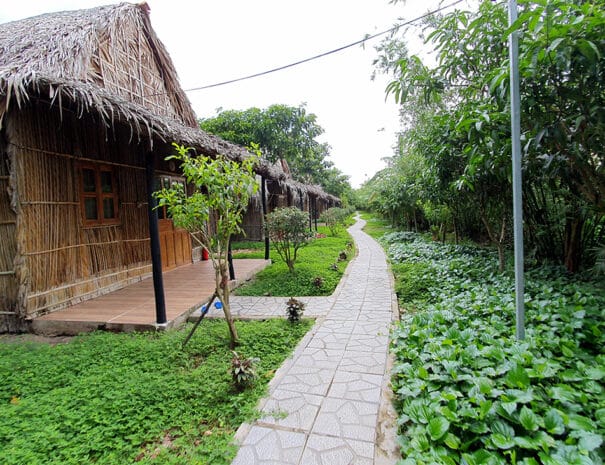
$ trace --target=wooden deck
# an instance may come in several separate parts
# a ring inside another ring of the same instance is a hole
[[[214,290],[214,270],[210,261],[202,261],[192,264],[186,265],[164,273],[163,277],[165,293],[167,324],[159,326],[155,324],[155,302],[152,278],[148,278],[119,290],[37,318],[32,321],[32,329],[36,334],[51,335],[72,335],[99,329],[115,331],[139,331],[164,329],[180,325],[185,322],[188,316],[211,296]],[[259,259],[236,259],[234,263],[236,281],[232,282],[233,287],[251,278],[271,262]]]

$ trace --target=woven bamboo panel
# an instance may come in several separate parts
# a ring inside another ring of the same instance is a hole
[[[21,111],[11,122],[11,141],[16,150],[15,167],[18,183],[20,213],[18,241],[27,276],[23,276],[25,303],[28,314],[74,301],[124,286],[146,273],[150,259],[144,162],[145,148],[131,142],[129,131],[117,128],[110,136],[88,116],[78,119],[65,112],[61,121],[55,112],[49,112],[42,103],[34,109]],[[79,159],[88,162],[97,161],[112,168],[116,180],[119,216],[118,224],[83,227],[80,199]],[[5,263],[14,258],[15,249],[2,248],[0,257]],[[59,130],[47,131],[46,127],[55,128],[58,124]],[[1,177],[0,183],[9,182]]]

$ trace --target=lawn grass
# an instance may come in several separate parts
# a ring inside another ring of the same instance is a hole
[[[366,221],[366,224],[362,230],[375,239],[379,239],[383,234],[394,231],[388,220],[382,219],[375,216],[373,213],[363,212],[359,214],[361,218]]]
[[[206,320],[183,351],[181,344],[190,326],[182,330],[157,333],[116,334],[101,332],[81,336],[66,344],[55,345],[27,342],[0,342],[0,463],[5,465],[68,464],[207,464],[218,465],[231,463],[235,451],[231,443],[234,433],[242,422],[254,419],[258,400],[265,394],[267,385],[274,373],[312,324],[309,319],[296,326],[284,320],[236,322],[242,345],[237,348],[239,355],[259,357],[258,381],[249,389],[239,393],[233,388],[229,371],[231,356],[227,326],[223,320]]]
[[[290,273],[286,265],[272,247],[270,257],[273,263],[262,271],[250,282],[240,287],[234,292],[238,295],[259,296],[269,295],[274,296],[318,296],[331,295],[338,284],[350,259],[355,255],[352,237],[342,229],[336,237],[330,236],[327,227],[318,227],[318,233],[327,237],[315,238],[299,250],[294,274]],[[234,253],[234,258],[262,258],[264,253],[264,245],[259,249],[244,253]],[[344,250],[348,259],[339,262],[339,255]],[[331,268],[335,263],[337,270]]]

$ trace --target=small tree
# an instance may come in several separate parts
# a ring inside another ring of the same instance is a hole
[[[160,205],[166,205],[175,225],[188,231],[195,242],[208,250],[214,267],[216,284],[215,293],[222,302],[223,311],[230,331],[231,345],[235,346],[238,341],[238,336],[230,310],[229,297],[228,246],[231,235],[241,232],[241,221],[250,199],[257,189],[253,168],[258,158],[251,156],[240,163],[218,156],[215,160],[205,156],[189,156],[189,149],[173,143],[177,153],[166,158],[181,161],[181,168],[189,185],[193,186],[194,192],[189,196],[178,183],[167,189],[165,188],[155,193]]]
[[[306,244],[313,234],[308,228],[309,220],[309,214],[294,207],[288,207],[286,208],[280,208],[266,215],[266,226],[267,232],[278,254],[287,265],[290,272],[294,273],[294,265],[297,259],[298,250]]]
[[[337,236],[340,229],[344,227],[346,221],[347,215],[347,211],[341,208],[337,207],[332,207],[327,210],[320,215],[320,221],[324,222],[330,231],[332,236]]]

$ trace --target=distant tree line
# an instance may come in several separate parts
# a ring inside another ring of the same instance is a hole
[[[227,140],[247,147],[254,143],[259,145],[263,158],[272,162],[285,159],[294,178],[301,182],[320,185],[327,192],[343,199],[346,203],[352,191],[347,176],[337,169],[329,159],[330,146],[317,140],[325,131],[318,123],[316,115],[307,112],[304,104],[297,107],[277,104],[264,109],[254,107],[244,110],[220,110],[216,116],[200,120],[200,127],[205,131]]]

